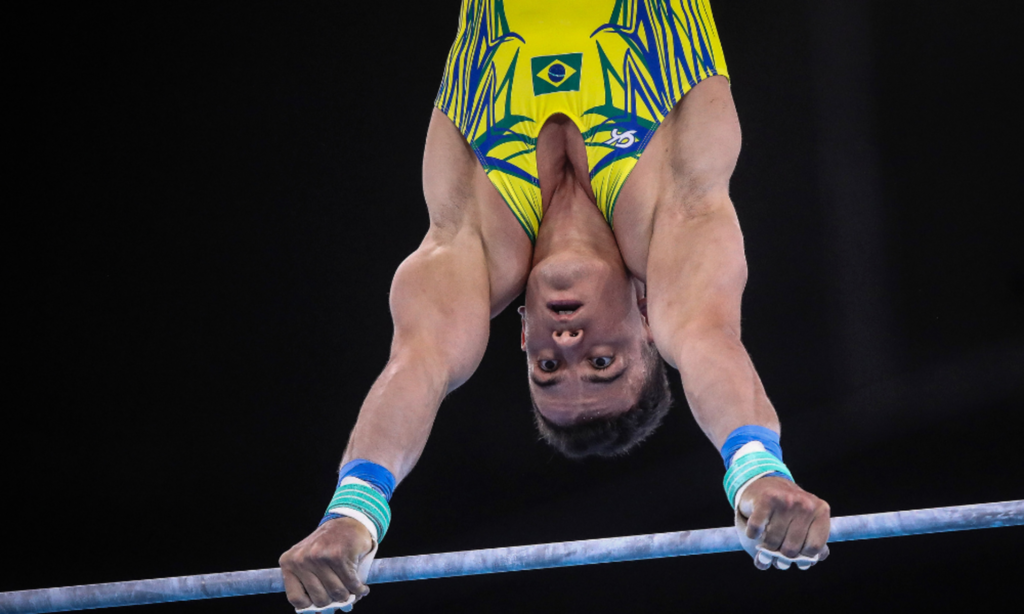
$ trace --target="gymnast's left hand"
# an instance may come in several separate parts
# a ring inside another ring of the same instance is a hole
[[[334,612],[336,608],[348,612],[353,603],[370,593],[365,583],[373,558],[377,550],[377,544],[364,526],[352,518],[343,517],[327,521],[321,525],[310,535],[283,554],[279,560],[288,599],[298,612]]]
[[[828,503],[786,479],[778,477],[764,477],[756,480],[745,489],[736,508],[736,525],[743,547],[754,558],[754,564],[758,569],[765,570],[772,566],[783,570],[788,569],[795,562],[800,569],[806,569],[827,558],[829,551],[827,544],[830,528],[830,509]]]

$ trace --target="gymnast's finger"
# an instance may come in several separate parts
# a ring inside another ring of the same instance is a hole
[[[326,593],[328,599],[328,603],[345,602],[349,600],[350,592],[343,582],[334,571],[331,559],[323,555],[311,561],[310,567],[322,585]],[[318,607],[324,607],[318,603],[317,603]]]
[[[371,589],[360,580],[358,572],[358,567],[353,557],[343,557],[336,559],[331,559],[330,564],[332,569],[348,592],[356,596],[357,601],[367,595]],[[347,597],[339,601],[344,601]]]
[[[314,604],[304,589],[302,584],[296,575],[287,570],[282,570],[283,577],[286,595],[292,606],[296,609],[303,609],[308,608]]]
[[[333,601],[323,584],[318,577],[307,568],[297,568],[293,572],[301,583],[303,588],[311,601],[318,608],[322,608],[328,606]]]
[[[800,554],[811,557],[817,556],[819,562],[823,560],[828,556],[828,549],[827,542],[830,532],[830,511],[827,503],[822,502],[822,506],[817,512],[807,532],[807,537]]]
[[[824,561],[830,554],[830,547],[826,544],[823,548],[821,552],[818,557],[818,562]]]
[[[779,510],[777,505],[773,505],[767,506],[773,508],[773,512],[760,541],[760,545],[767,549],[778,552],[786,536],[789,526],[793,519],[793,515],[791,511],[787,510]]]
[[[782,555],[791,561],[795,560],[800,556],[804,549],[809,534],[809,530],[814,519],[812,515],[798,512],[794,517],[788,528],[784,539],[779,550]],[[784,566],[788,568],[788,564]]]

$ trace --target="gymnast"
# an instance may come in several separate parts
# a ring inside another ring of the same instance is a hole
[[[489,321],[523,292],[521,348],[525,351],[535,421],[543,439],[568,457],[621,456],[652,433],[671,405],[666,363],[678,371],[690,411],[726,463],[725,488],[742,542],[758,569],[807,568],[827,557],[831,514],[827,503],[797,486],[782,460],[779,420],[740,338],[740,306],[747,275],[742,236],[728,186],[740,151],[741,135],[718,33],[706,1],[582,0],[463,0],[458,34],[448,58],[426,138],[422,177],[430,224],[424,240],[395,272],[390,297],[394,331],[389,361],[365,398],[343,457],[338,488],[319,527],[280,557],[288,599],[297,610],[347,609],[368,592],[365,575],[390,522],[389,496],[419,460],[442,399],[469,379],[482,359],[488,339]]]

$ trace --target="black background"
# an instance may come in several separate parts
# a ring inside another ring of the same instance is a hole
[[[334,488],[336,467],[363,396],[386,360],[392,330],[386,301],[392,272],[427,230],[419,167],[431,106],[457,23],[457,1],[407,3],[95,3],[39,6],[10,27],[9,128],[15,129],[5,202],[7,392],[0,437],[3,560],[0,591],[268,567],[315,526]],[[732,193],[745,231],[751,278],[745,298],[744,339],[783,421],[786,461],[806,488],[828,500],[838,515],[1023,498],[1024,252],[1021,243],[1021,21],[1014,2],[877,1],[844,8],[865,18],[855,48],[835,43],[832,52],[864,69],[857,80],[831,70],[817,1],[720,1],[714,5],[745,135]],[[475,377],[445,402],[422,461],[392,499],[395,518],[381,557],[720,526],[732,521],[721,487],[722,462],[691,419],[675,378],[678,406],[651,442],[621,461],[566,462],[538,442],[531,423],[516,314],[510,309],[493,321],[489,351]],[[831,560],[809,572],[757,572],[744,553],[377,586],[357,612],[664,611],[945,610],[966,599],[972,609],[1017,604],[1024,532],[1018,528],[834,545]],[[836,169],[830,125],[850,128],[856,182],[867,184],[861,230],[847,232],[830,210]],[[291,612],[282,595],[135,608],[140,612]]]

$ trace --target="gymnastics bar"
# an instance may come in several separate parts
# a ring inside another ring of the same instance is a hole
[[[373,563],[368,580],[371,584],[637,560],[737,551],[741,549],[735,527],[720,528],[435,554],[380,559]],[[284,592],[280,568],[269,569],[0,593],[0,614],[31,614]],[[829,542],[838,542],[933,533],[1024,525],[1024,500],[832,518]]]

